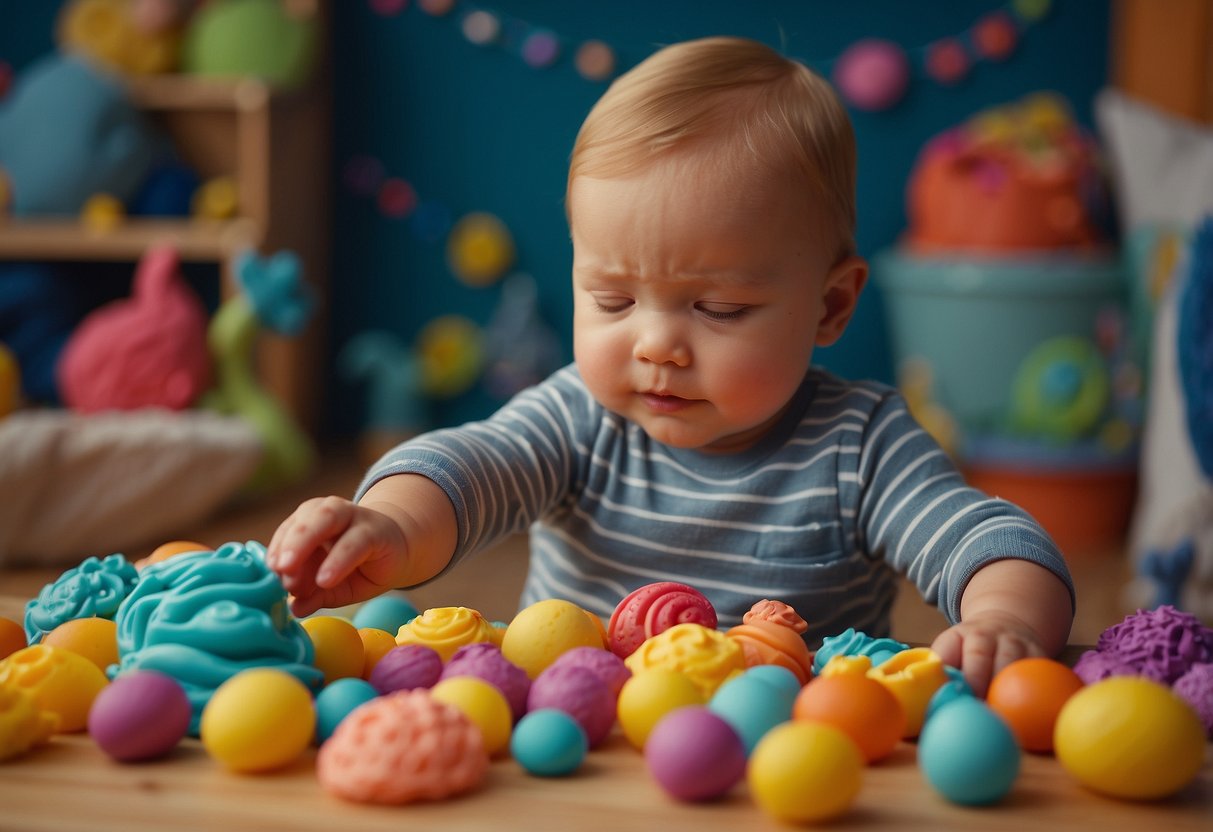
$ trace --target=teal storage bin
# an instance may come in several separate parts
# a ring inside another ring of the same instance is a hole
[[[1110,308],[1123,315],[1127,300],[1120,259],[1112,255],[1054,254],[1027,254],[1022,256],[920,255],[901,249],[881,251],[873,260],[873,279],[883,292],[896,365],[900,368],[911,358],[923,359],[931,370],[931,401],[949,412],[965,439],[1011,432],[1012,386],[1027,357],[1043,342],[1066,336],[1096,341],[1099,316]]]

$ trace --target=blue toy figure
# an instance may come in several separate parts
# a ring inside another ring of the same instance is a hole
[[[27,69],[0,105],[0,169],[7,180],[11,212],[18,215],[77,215],[89,197],[105,192],[125,203],[134,196],[161,148],[155,133],[129,101],[120,83],[76,56],[54,54],[44,58]]]

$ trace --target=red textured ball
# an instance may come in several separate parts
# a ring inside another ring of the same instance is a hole
[[[646,639],[682,623],[696,623],[713,630],[717,625],[717,615],[709,600],[700,592],[685,584],[667,581],[645,585],[632,592],[617,605],[610,619],[607,630],[610,650],[624,659],[637,649]]]

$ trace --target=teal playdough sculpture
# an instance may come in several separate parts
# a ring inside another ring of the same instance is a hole
[[[121,554],[113,554],[103,558],[89,557],[78,566],[67,570],[51,583],[43,587],[38,596],[26,603],[24,625],[29,644],[36,644],[47,634],[63,623],[74,619],[96,617],[113,620],[124,600],[138,582],[139,575],[134,565]]]
[[[175,678],[185,689],[192,707],[191,733],[197,734],[202,711],[216,688],[236,673],[254,667],[272,667],[292,674],[314,691],[323,685],[323,673],[314,666],[314,648],[308,634],[288,610],[286,592],[278,577],[265,565],[265,547],[253,541],[246,544],[230,542],[215,551],[184,554],[145,567],[136,586],[121,604],[116,619],[120,664],[110,670],[114,678],[140,668],[159,671]]]

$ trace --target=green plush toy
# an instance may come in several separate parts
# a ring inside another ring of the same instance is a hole
[[[289,4],[274,0],[211,0],[193,16],[186,34],[182,62],[185,73],[206,76],[255,76],[274,86],[294,88],[307,81],[316,59],[319,42],[319,23],[314,4]]]

